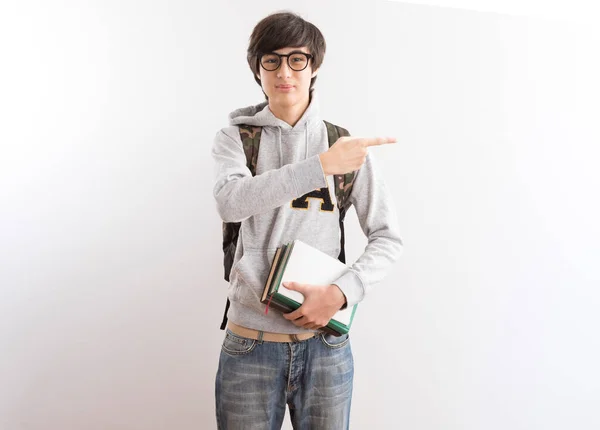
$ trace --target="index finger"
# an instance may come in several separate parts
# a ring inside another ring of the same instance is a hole
[[[361,143],[368,147],[394,143],[397,141],[395,137],[378,137],[374,138],[364,138],[360,139]]]

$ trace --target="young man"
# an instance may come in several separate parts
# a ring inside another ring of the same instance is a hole
[[[317,93],[313,88],[325,51],[325,41],[320,31],[312,24],[292,13],[276,13],[263,19],[254,27],[247,53],[248,64],[268,100],[258,105],[239,109],[229,114],[230,126],[217,133],[212,151],[216,166],[214,193],[219,213],[224,222],[242,222],[230,277],[228,324],[216,378],[216,412],[219,429],[280,429],[287,404],[294,429],[348,429],[353,376],[353,359],[348,335],[336,337],[319,331],[340,308],[360,302],[371,287],[380,282],[400,254],[402,246],[395,211],[388,191],[368,152],[370,146],[396,142],[394,138],[341,138],[330,148],[325,124],[319,114]],[[340,230],[333,175],[358,171],[349,200],[354,207],[368,242],[363,254],[332,285],[302,285],[294,282],[287,286],[302,293],[306,300],[297,311],[285,314],[272,310],[267,313],[260,299],[276,249],[286,243],[299,239],[336,258],[340,253]],[[255,176],[248,170],[238,125],[262,126],[261,137]],[[333,205],[321,205],[330,200]]]

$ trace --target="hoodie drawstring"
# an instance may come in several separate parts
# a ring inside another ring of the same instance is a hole
[[[308,135],[309,131],[308,127],[308,123],[306,121],[305,126],[305,159],[308,159]]]
[[[277,126],[278,135],[278,139],[279,157],[279,166],[282,167],[283,167],[282,153],[282,136],[281,127]]]

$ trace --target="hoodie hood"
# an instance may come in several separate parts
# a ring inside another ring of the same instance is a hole
[[[293,126],[278,118],[273,114],[268,105],[268,100],[259,104],[237,109],[229,114],[229,121],[230,125],[235,126],[242,124],[265,127],[273,127],[276,137],[276,143],[280,165],[284,165],[284,158],[282,144],[285,135],[300,133],[304,135],[303,141],[297,142],[298,146],[304,150],[297,150],[304,158],[308,158],[310,153],[309,144],[312,135],[314,135],[321,122],[319,114],[318,100],[318,96],[315,90],[312,90],[309,105],[297,123]]]
[[[245,124],[249,125],[266,127],[264,126],[278,127],[283,131],[295,131],[312,127],[312,123],[319,121],[319,117],[318,96],[315,90],[312,90],[310,103],[300,119],[293,127],[289,124],[275,116],[270,109],[267,100],[259,104],[245,107],[235,110],[229,114],[229,125],[235,125]]]

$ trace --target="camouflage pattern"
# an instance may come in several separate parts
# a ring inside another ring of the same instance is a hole
[[[258,126],[239,125],[239,129],[244,151],[246,155],[247,165],[254,177],[256,174],[257,162],[262,128]]]
[[[341,175],[334,175],[334,181],[336,197],[338,204],[341,213],[345,214],[345,209],[347,208],[347,204],[357,172],[351,172]],[[331,147],[340,137],[349,136],[349,132],[343,128],[332,124],[324,120],[327,128],[329,145]]]
[[[227,282],[230,281],[229,277],[233,263],[235,255],[237,240],[238,242],[239,231],[241,224],[240,222],[234,223],[227,223],[223,222],[222,231],[223,229],[223,241],[224,263],[224,277]]]

